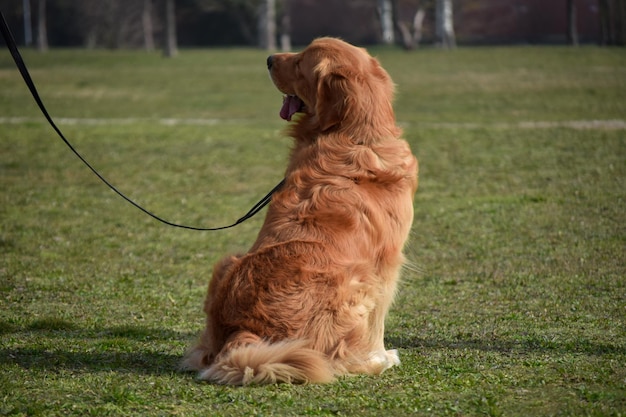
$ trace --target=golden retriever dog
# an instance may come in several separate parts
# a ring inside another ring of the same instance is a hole
[[[221,384],[245,385],[282,382],[293,383],[326,383],[339,376],[359,373],[378,374],[399,363],[397,351],[384,349],[385,317],[393,299],[404,258],[402,252],[413,220],[413,197],[417,187],[417,162],[396,124],[392,104],[394,86],[388,74],[366,51],[334,38],[319,38],[299,53],[281,53],[270,56],[267,63],[272,82],[285,95],[280,115],[291,121],[290,134],[295,142],[285,174],[286,183],[273,196],[263,225],[256,241],[246,254],[226,257],[215,266],[204,306],[206,326],[196,346],[187,353],[183,368],[199,372],[199,378]]]

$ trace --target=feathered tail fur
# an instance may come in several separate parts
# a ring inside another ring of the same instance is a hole
[[[264,384],[281,382],[292,383],[324,383],[332,381],[334,377],[333,369],[324,354],[306,347],[306,341],[297,340],[272,343],[262,341],[238,347],[220,354],[213,363],[199,374],[199,378],[221,384],[239,385]]]

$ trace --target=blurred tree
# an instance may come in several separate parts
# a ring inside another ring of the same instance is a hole
[[[531,36],[539,42],[553,38],[566,30],[560,26],[565,18],[570,22],[567,31],[569,41],[575,43],[577,37],[579,42],[596,41],[604,45],[624,45],[626,41],[626,0],[562,0],[560,6],[533,0],[272,0],[275,4],[276,35],[271,35],[272,41],[280,42],[281,49],[290,50],[292,42],[303,44],[316,36],[331,34],[362,44],[388,41],[386,25],[381,19],[391,3],[395,41],[410,50],[423,42],[434,42],[443,47],[454,46],[457,37],[462,35],[464,42],[519,41]],[[0,0],[2,11],[20,44],[26,44],[28,9],[32,7],[32,40],[38,49],[45,50],[45,44],[60,46],[85,46],[93,48],[163,48],[166,39],[164,10],[168,1],[175,5],[176,43],[193,46],[272,44],[265,31],[272,28],[258,25],[267,12],[261,13],[259,6],[268,4],[269,0]],[[456,34],[452,19],[452,7],[456,8],[454,17],[459,30]],[[537,24],[538,17],[551,24]]]
[[[280,15],[280,44],[282,52],[287,52],[292,49],[291,40],[291,27],[290,4],[290,0],[282,0],[281,5],[282,5]]]
[[[578,46],[577,16],[576,5],[575,0],[567,0],[566,9],[567,7],[567,39],[569,44],[574,46]]]
[[[144,32],[141,24],[143,5],[143,0],[109,0],[105,1],[95,0],[82,0],[78,2],[66,2],[75,8],[79,21],[80,33],[84,43],[88,48],[105,47],[109,48],[138,47],[144,43]]]
[[[436,31],[437,45],[447,49],[456,47],[456,42],[453,21],[453,11],[452,0],[436,0]]]
[[[24,32],[24,36],[25,42],[24,42],[26,46],[30,46],[32,43],[32,28],[31,13],[30,0],[23,0],[23,10]]]
[[[411,50],[419,46],[422,38],[423,23],[426,15],[426,7],[432,7],[432,1],[427,0],[418,2],[417,10],[413,16],[410,24],[400,19],[400,14],[398,4],[398,0],[392,0],[393,22],[395,30],[400,34],[402,45],[406,50]],[[411,9],[416,6],[412,5]]]
[[[164,56],[168,57],[172,57],[176,56],[178,52],[176,30],[176,23],[175,0],[165,0],[165,37]]]
[[[259,18],[264,17],[260,12],[266,0],[195,0],[197,4],[204,13],[221,16],[222,24],[229,23],[230,25],[222,31],[221,37],[225,39],[239,38],[244,40],[245,44],[256,45],[260,44]],[[238,35],[234,36],[235,32]]]
[[[258,46],[271,52],[272,51],[276,50],[276,4],[275,0],[263,0],[258,7],[258,40],[259,38]]]
[[[143,0],[142,21],[142,25],[144,37],[144,47],[146,51],[153,51],[155,48],[153,24],[152,15],[152,0]]]
[[[394,6],[392,0],[377,0],[377,12],[381,23],[382,39],[383,43],[389,45],[393,44],[395,40],[394,31]]]
[[[599,0],[599,12],[601,37],[600,41],[601,45],[626,45],[626,0]]]
[[[626,0],[617,0],[616,8],[618,9],[616,12],[617,31],[616,38],[616,42],[618,45],[625,46],[626,44]]]
[[[38,0],[37,23],[37,48],[40,52],[44,52],[48,50],[47,26],[46,7],[46,0]]]

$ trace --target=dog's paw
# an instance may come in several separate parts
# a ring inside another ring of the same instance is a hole
[[[398,352],[395,348],[391,350],[387,350],[386,353],[387,362],[389,365],[387,369],[393,366],[401,364],[400,363],[400,361],[399,357]]]
[[[381,373],[395,365],[398,365],[400,362],[397,349],[384,351],[384,350],[379,351],[371,352],[368,359],[368,367],[376,373]]]

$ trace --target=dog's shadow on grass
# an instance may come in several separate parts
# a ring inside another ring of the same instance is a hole
[[[182,356],[181,344],[186,345],[198,335],[170,330],[133,325],[104,328],[82,329],[67,321],[56,319],[45,319],[36,321],[25,327],[20,327],[0,321],[0,337],[6,341],[12,334],[24,339],[23,347],[6,347],[6,343],[0,350],[0,365],[17,365],[25,369],[65,370],[95,372],[109,371],[159,375],[177,373]]]
[[[166,375],[177,373],[184,349],[198,334],[135,325],[104,328],[82,329],[67,321],[56,319],[36,320],[24,328],[0,321],[0,336],[4,342],[0,350],[0,366],[15,364],[25,369],[100,372],[108,371],[155,375]],[[552,340],[532,334],[527,334],[515,339],[481,338],[466,337],[450,339],[410,338],[399,336],[390,336],[385,339],[388,347],[422,351],[425,355],[434,350],[473,350],[520,354],[535,352],[573,353],[595,355],[626,354],[623,346],[599,343],[583,339],[564,341]],[[23,347],[5,347],[12,334],[24,339]]]

